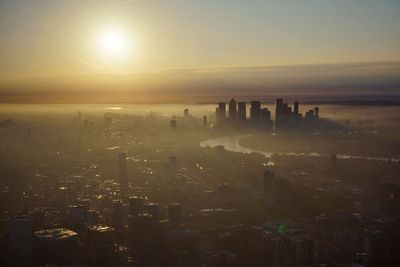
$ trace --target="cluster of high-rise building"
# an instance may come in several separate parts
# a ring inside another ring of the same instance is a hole
[[[227,123],[242,122],[242,123],[248,121],[255,125],[260,125],[268,128],[272,128],[271,111],[266,108],[261,108],[261,101],[251,101],[250,106],[250,118],[247,117],[247,111],[246,102],[237,102],[232,98],[228,105],[229,109],[227,115],[226,108],[226,103],[222,102],[218,103],[218,107],[216,109],[216,119],[218,125],[222,125]]]
[[[179,203],[170,203],[167,208],[167,218],[162,218],[160,204],[148,202],[143,197],[133,196],[128,198],[127,202],[117,198],[112,201],[111,214],[103,213],[102,217],[106,216],[110,218],[110,226],[99,223],[98,217],[100,212],[96,211],[96,220],[91,219],[93,209],[90,209],[90,201],[82,201],[78,200],[79,204],[69,205],[66,224],[62,227],[48,228],[41,229],[41,225],[34,226],[37,219],[30,215],[21,215],[13,217],[10,222],[10,241],[21,249],[21,259],[15,262],[16,266],[39,266],[51,263],[62,266],[79,262],[85,263],[89,266],[135,266],[131,260],[132,256],[136,263],[140,264],[165,250],[165,239],[168,232],[178,230],[182,222],[182,209]]]
[[[208,147],[193,147],[200,139],[213,135],[220,136],[221,132],[204,130],[215,124],[214,115],[201,118],[193,117],[186,108],[180,116],[174,117],[172,126],[178,129],[159,135],[155,129],[165,129],[168,122],[167,117],[159,120],[148,116],[149,124],[139,119],[133,127],[131,117],[123,117],[92,128],[84,126],[77,137],[86,140],[97,140],[99,131],[103,139],[72,150],[76,139],[64,140],[62,146],[49,142],[36,127],[19,128],[27,131],[22,138],[31,139],[32,149],[25,152],[38,151],[41,157],[39,162],[18,164],[23,171],[8,167],[9,171],[0,170],[4,180],[0,192],[0,266],[42,266],[46,265],[69,266],[223,266],[227,267],[250,266],[333,266],[398,266],[399,260],[398,254],[400,199],[398,185],[384,181],[394,176],[378,176],[368,168],[369,160],[345,160],[337,156],[305,157],[276,154],[267,159],[257,154],[231,153],[222,146]],[[290,106],[281,99],[277,100],[276,109],[265,109],[259,101],[237,103],[233,98],[229,104],[219,104],[217,112],[221,124],[250,127],[266,126],[283,129],[318,122],[319,110],[315,108],[301,115],[298,101]],[[59,164],[60,159],[53,156],[55,151],[61,151],[67,161],[64,166]],[[11,131],[19,123],[3,129],[7,138],[18,136]],[[394,166],[395,162],[381,161],[379,167]],[[91,159],[87,155],[88,147],[98,152]],[[139,126],[148,129],[132,134]],[[36,146],[33,138],[43,138]],[[12,144],[5,152],[19,146]],[[76,132],[76,128],[71,126],[71,132]],[[113,149],[121,149],[119,154]]]
[[[294,102],[293,108],[281,98],[276,98],[275,121],[272,120],[271,111],[267,108],[263,108],[261,101],[250,101],[250,113],[248,118],[247,113],[247,102],[237,102],[232,98],[228,105],[228,112],[226,111],[226,102],[219,102],[215,112],[217,124],[222,125],[237,122],[241,123],[248,122],[254,126],[260,126],[264,128],[270,129],[274,128],[279,129],[289,128],[293,127],[300,126],[303,121],[311,121],[319,118],[319,108],[317,107],[306,112],[304,117],[299,111],[299,102]]]

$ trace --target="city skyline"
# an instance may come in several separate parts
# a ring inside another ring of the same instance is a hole
[[[400,0],[394,0],[116,0],[0,0],[0,266],[11,267],[67,266],[102,267],[400,267]]]
[[[245,94],[256,92],[263,94],[275,94],[279,92],[293,94],[315,93],[326,94],[354,93],[397,94],[400,83],[400,35],[397,16],[400,10],[400,4],[396,1],[348,1],[344,2],[296,1],[256,1],[249,3],[238,1],[110,1],[48,1],[44,0],[32,2],[2,0],[0,4],[1,25],[0,32],[2,39],[0,46],[0,93],[12,101],[18,98],[30,103],[30,96],[42,93],[52,95],[57,99],[71,101],[64,95],[73,90],[93,96],[100,95],[104,99],[114,94],[121,95],[116,101],[124,99],[127,94],[142,95],[155,93],[175,96],[195,92],[200,95],[206,95],[208,90]]]

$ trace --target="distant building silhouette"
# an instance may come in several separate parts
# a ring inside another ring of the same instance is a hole
[[[294,108],[293,112],[296,114],[299,114],[299,102],[295,101],[294,104]]]
[[[259,121],[261,117],[261,102],[259,101],[251,101],[250,116],[250,120],[254,123],[260,122]]]
[[[177,123],[175,119],[172,119],[170,122],[170,128],[172,129],[176,129],[177,125]]]
[[[232,122],[233,121],[237,119],[237,105],[236,101],[232,98],[230,102],[229,103],[229,118]]]
[[[246,110],[246,103],[244,102],[239,102],[238,105],[238,119],[241,121],[246,121],[247,117]]]
[[[262,108],[261,111],[261,120],[262,126],[267,128],[270,129],[272,128],[272,125],[273,123],[271,119],[271,112],[267,109],[269,108]]]
[[[317,118],[319,118],[319,109],[320,108],[316,107],[314,109],[314,116]]]
[[[250,102],[250,115],[249,120],[251,122],[252,127],[281,130],[282,129],[294,129],[305,126],[305,128],[311,126],[317,126],[316,122],[319,117],[319,108],[317,107],[306,112],[304,118],[300,111],[300,105],[298,101],[294,102],[292,107],[285,103],[283,98],[276,98],[275,115],[275,121],[272,120],[271,111],[267,108],[262,108],[262,102],[255,100]],[[235,121],[243,122],[247,120],[246,107],[246,102],[240,102],[238,103],[232,98],[229,103],[229,115],[228,117],[230,122]],[[216,110],[217,125],[224,125],[226,121],[226,111],[224,102],[220,102]]]
[[[112,206],[113,220],[113,227],[118,231],[116,232],[120,232],[123,228],[124,223],[123,222],[124,215],[123,208],[123,204],[122,200],[118,200],[113,200]]]
[[[189,121],[190,117],[189,113],[189,109],[187,108],[185,109],[184,110],[184,119],[187,123]]]
[[[218,104],[218,108],[216,110],[217,123],[220,124],[221,124],[225,123],[226,117],[226,104],[225,102],[221,102]]]

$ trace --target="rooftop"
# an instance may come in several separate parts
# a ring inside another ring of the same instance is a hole
[[[63,242],[71,240],[74,240],[78,238],[78,234],[75,232],[71,230],[64,228],[55,228],[53,229],[39,230],[34,233],[35,237],[44,242],[59,242],[63,241]]]

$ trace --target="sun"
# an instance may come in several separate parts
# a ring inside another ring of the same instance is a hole
[[[98,30],[95,40],[96,48],[97,46],[96,52],[101,59],[108,61],[120,61],[125,60],[132,55],[135,51],[135,44],[134,39],[132,33],[127,31],[120,27],[114,26],[108,26]]]
[[[110,31],[108,32],[104,32],[99,41],[102,48],[104,52],[112,54],[117,54],[121,53],[125,49],[126,41],[120,32]]]

